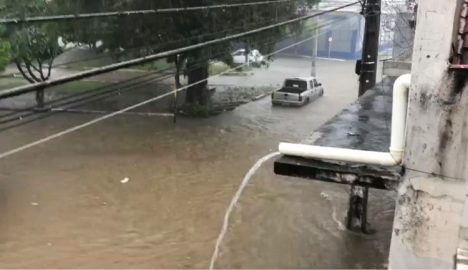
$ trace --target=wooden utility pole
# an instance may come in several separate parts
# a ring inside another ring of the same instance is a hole
[[[363,51],[361,61],[358,65],[360,78],[359,97],[365,94],[366,91],[372,88],[376,85],[376,79],[379,47],[381,6],[381,0],[365,0],[362,13],[365,17],[365,31],[363,45]],[[347,228],[352,231],[366,233],[372,233],[373,231],[368,227],[367,218],[368,193],[370,188],[366,187],[354,186],[351,186],[349,206],[347,217]]]
[[[360,79],[359,96],[361,96],[368,90],[374,87],[376,83],[377,65],[378,61],[379,41],[380,28],[381,6],[381,0],[365,0],[362,13],[365,17],[365,29],[361,62],[360,75]]]
[[[317,75],[316,64],[318,53],[318,41],[319,31],[318,24],[318,20],[314,20],[315,28],[313,35],[316,37],[312,40],[312,46],[311,71],[311,75],[312,77],[316,77]]]

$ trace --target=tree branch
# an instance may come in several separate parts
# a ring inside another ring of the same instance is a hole
[[[26,60],[28,59],[23,59],[25,63],[26,67],[27,70],[32,79],[33,79],[37,82],[42,82],[34,73],[31,69],[31,65],[30,61]]]
[[[39,60],[37,60],[39,67],[39,71],[38,71],[42,80],[42,81],[46,81],[47,79],[44,77],[43,70],[42,62]]]
[[[51,75],[52,66],[53,64],[53,60],[50,60],[48,64],[48,70],[46,78],[47,81],[50,77]]]
[[[17,68],[23,77],[24,78],[30,83],[32,84],[36,82],[37,81],[35,81],[27,76],[27,75],[23,69],[20,62],[19,63],[18,59],[14,59],[16,60],[14,61]]]

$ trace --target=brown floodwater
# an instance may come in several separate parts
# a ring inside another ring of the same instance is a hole
[[[324,97],[305,107],[299,108],[272,107],[269,98],[243,105],[232,111],[208,118],[179,118],[175,125],[169,117],[122,115],[4,159],[0,160],[0,268],[204,268],[208,267],[225,211],[246,172],[262,156],[275,151],[280,141],[300,142],[310,137],[314,130],[353,101],[358,94],[353,62],[319,62],[319,75],[326,88]],[[275,176],[270,161],[254,176],[235,211],[216,267],[223,268],[382,268],[386,263],[393,218],[393,193],[372,191],[368,220],[377,231],[374,235],[364,236],[346,232],[341,227],[347,207],[348,187],[299,179]],[[2,152],[95,118],[97,115],[64,113],[1,133],[0,148]],[[258,85],[267,80],[266,86],[275,85],[286,76],[307,72],[309,61],[298,59],[278,59],[273,66],[250,78],[221,78],[211,83]],[[133,100],[123,95],[121,105]]]

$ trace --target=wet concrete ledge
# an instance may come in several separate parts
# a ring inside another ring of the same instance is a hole
[[[362,150],[388,152],[390,142],[392,107],[392,94],[393,84],[396,78],[386,78],[373,89],[369,91],[357,101],[325,124],[312,135],[313,140],[305,143],[321,146],[337,147]],[[404,169],[400,166],[392,167],[387,167],[322,160],[316,160],[283,156],[275,161],[274,170],[276,174],[281,175],[342,184],[363,186],[372,188],[392,190],[396,188]]]

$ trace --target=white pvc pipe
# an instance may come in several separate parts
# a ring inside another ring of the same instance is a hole
[[[341,161],[386,166],[395,166],[401,164],[403,157],[405,146],[406,123],[408,107],[408,95],[411,82],[411,75],[407,74],[398,78],[394,84],[393,95],[393,103],[392,126],[390,153],[381,152],[365,151],[348,149],[307,145],[284,143],[279,144],[279,152],[284,155],[316,159],[321,159]]]
[[[397,163],[396,165],[401,164],[405,148],[406,134],[406,127],[408,108],[408,99],[409,91],[411,84],[411,74],[407,74],[399,77],[394,84],[393,95],[392,127],[391,138],[390,152],[395,159]]]

